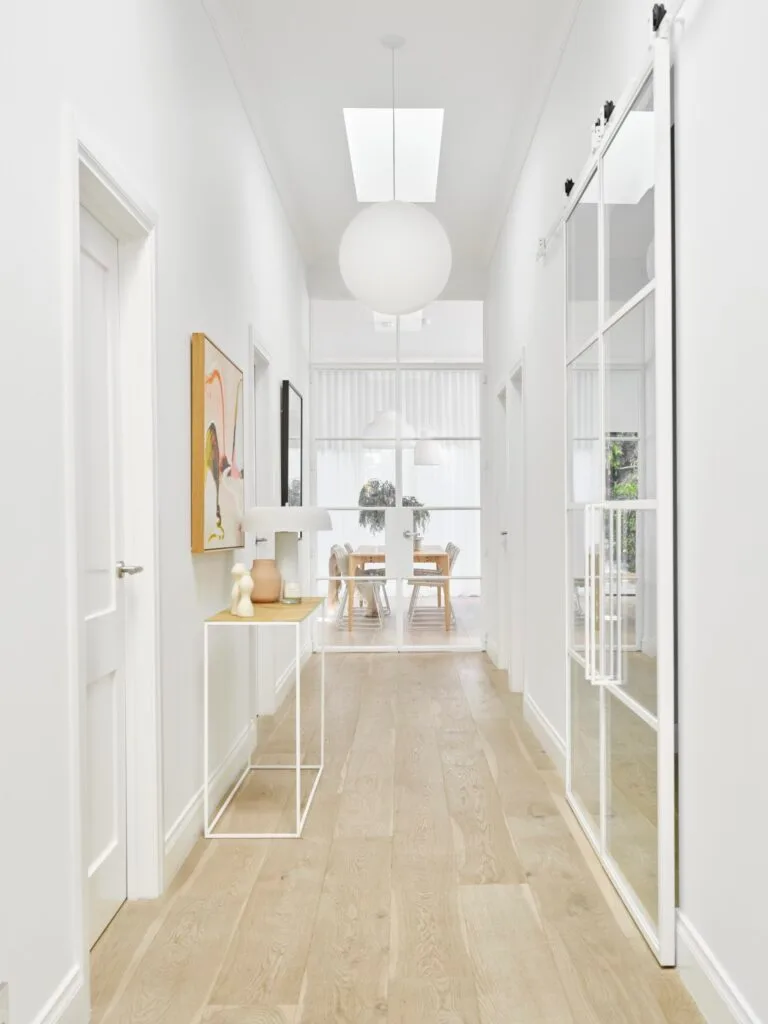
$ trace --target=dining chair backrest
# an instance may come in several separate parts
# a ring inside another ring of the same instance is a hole
[[[452,573],[456,561],[460,552],[460,548],[451,541],[446,547],[446,551],[449,556],[449,568]]]
[[[334,544],[331,549],[331,553],[337,564],[338,572],[340,576],[349,576],[349,553],[345,547],[339,544]]]
[[[349,554],[353,553],[354,549],[353,545],[349,542],[345,542],[344,547]]]

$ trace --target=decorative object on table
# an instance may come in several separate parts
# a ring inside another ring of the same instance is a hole
[[[301,593],[301,584],[297,581],[288,581],[283,586],[282,601],[286,604],[294,604],[301,603],[302,598]]]
[[[299,391],[287,380],[282,380],[281,390],[281,505],[301,506],[303,502],[303,398]]]
[[[339,250],[339,266],[343,280],[354,297],[376,312],[389,315],[409,314],[420,310],[438,298],[445,288],[451,272],[452,256],[450,241],[440,221],[425,206],[397,200],[395,76],[395,52],[406,43],[401,36],[384,36],[381,42],[392,54],[392,200],[375,203],[359,212],[344,231]]]
[[[243,373],[204,333],[194,333],[191,340],[191,534],[193,553],[244,547],[244,538],[241,521],[244,504],[243,452]]]
[[[230,610],[233,615],[237,614],[236,610],[240,599],[239,579],[249,571],[246,568],[243,564],[239,562],[232,566],[231,573],[233,580],[233,584],[231,592],[231,606]]]
[[[254,613],[251,597],[254,586],[253,580],[249,573],[245,573],[238,579],[239,599],[235,614],[238,618],[252,618]]]
[[[255,559],[252,564],[251,577],[253,584],[253,589],[251,595],[251,601],[257,604],[278,602],[281,595],[282,579],[275,559]]]
[[[385,507],[395,507],[396,499],[395,485],[388,481],[381,481],[377,479],[371,479],[366,482],[360,492],[357,504],[362,507],[359,516],[359,525],[369,529],[373,536],[385,530]],[[414,496],[403,496],[403,506],[413,508],[414,531],[423,537],[430,521],[430,513]]]
[[[305,530],[326,531],[332,528],[330,514],[326,509],[310,506],[287,506],[275,506],[253,507],[246,512],[243,521],[244,529],[249,533],[260,535],[273,533],[275,537],[276,568],[283,583],[283,589],[287,584],[300,585],[298,546],[299,535]],[[289,585],[289,593],[295,593],[294,589]]]
[[[418,535],[414,535],[413,540],[413,547],[414,551],[419,552],[422,550],[422,546],[423,540],[422,536]]]

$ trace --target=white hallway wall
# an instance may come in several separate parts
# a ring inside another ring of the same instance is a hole
[[[0,484],[2,555],[0,686],[0,979],[10,980],[14,1024],[31,1024],[82,955],[72,886],[77,868],[73,859],[67,659],[68,641],[62,609],[66,589],[63,521],[62,368],[63,299],[60,242],[63,213],[61,146],[64,104],[70,104],[141,195],[158,213],[157,356],[163,727],[165,750],[165,824],[168,831],[201,785],[202,675],[201,618],[225,604],[232,555],[191,556],[189,521],[189,339],[192,331],[206,331],[242,366],[246,365],[249,322],[273,355],[274,432],[269,445],[277,466],[279,379],[290,376],[305,391],[308,308],[303,267],[281,207],[202,6],[194,0],[74,0],[66,4],[45,0],[35,4],[3,4],[0,16],[0,108],[3,126],[3,157],[0,161],[0,320],[4,360],[3,417],[17,451]],[[242,723],[243,700],[229,689],[218,709],[220,751],[225,749]],[[28,615],[42,579],[44,602]]]
[[[763,678],[765,617],[762,584],[768,570],[763,502],[746,497],[763,494],[750,440],[763,434],[768,351],[764,342],[767,301],[766,207],[755,198],[761,195],[766,142],[749,109],[734,98],[765,95],[768,84],[764,45],[768,29],[768,7],[753,0],[688,0],[676,63],[677,336],[679,571],[680,833],[680,908],[753,1014],[739,1020],[768,1020],[768,982],[763,956],[768,944],[768,879],[763,864],[768,832],[764,753],[768,695]],[[526,347],[527,581],[527,683],[530,694],[562,739],[565,735],[563,558],[564,456],[562,239],[544,264],[535,262],[537,242],[561,211],[563,180],[576,176],[589,156],[589,125],[602,100],[619,97],[646,59],[648,0],[583,0],[497,245],[486,304],[486,344],[492,390]]]

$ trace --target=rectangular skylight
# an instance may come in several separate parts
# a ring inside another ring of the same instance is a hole
[[[397,198],[404,201],[426,203],[435,202],[444,114],[444,109],[413,109],[397,108],[395,112],[397,187]],[[351,162],[358,202],[380,202],[393,199],[392,176],[392,108],[344,108],[344,115]]]

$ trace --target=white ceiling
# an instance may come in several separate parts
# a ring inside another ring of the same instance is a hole
[[[579,0],[356,0],[204,0],[309,269],[310,293],[332,299],[347,295],[337,269],[337,249],[343,230],[358,210],[343,117],[343,107],[386,107],[391,101],[391,54],[378,43],[381,35],[397,33],[408,41],[397,57],[397,106],[446,109],[436,205],[430,207],[443,222],[454,248],[454,271],[445,297],[482,298],[487,264]]]

